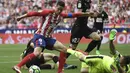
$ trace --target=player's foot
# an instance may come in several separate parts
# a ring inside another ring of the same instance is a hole
[[[77,67],[78,66],[72,65],[65,64],[64,67],[64,69],[76,69]]]
[[[17,66],[15,66],[12,68],[15,72],[16,70],[16,73],[23,73],[19,70],[21,69]]]
[[[96,54],[99,55],[101,54],[99,50],[96,50]]]
[[[114,40],[117,32],[117,30],[113,29],[110,31],[109,38],[110,40]]]

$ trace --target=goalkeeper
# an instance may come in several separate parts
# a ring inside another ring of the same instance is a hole
[[[124,56],[116,57],[116,55],[118,55],[115,50],[116,49],[112,47],[113,42],[111,42],[113,39],[114,41],[114,39],[116,32],[111,31],[110,36],[110,41],[111,47],[110,45],[111,51],[111,52],[114,56],[114,58],[104,55],[85,55],[84,52],[75,51],[70,49],[67,50],[67,52],[79,58],[82,62],[82,64],[81,73],[129,73],[125,70],[127,69],[123,67],[126,67],[130,62],[130,56]],[[111,32],[112,34],[114,36],[111,36]]]
[[[113,42],[113,41],[115,38],[117,31],[114,29],[113,28],[110,32],[110,37],[109,35],[110,43],[109,41],[110,53],[114,56],[112,57],[118,60],[121,59],[122,55],[117,51]],[[123,67],[126,73],[130,73],[130,65],[126,65]],[[129,57],[128,60],[129,61],[130,61]],[[126,63],[127,63],[127,62],[126,61]]]

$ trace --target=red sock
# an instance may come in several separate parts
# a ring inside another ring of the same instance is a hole
[[[58,73],[61,73],[65,63],[66,59],[66,54],[62,52],[60,52],[59,62]]]
[[[32,53],[23,58],[23,60],[18,64],[17,65],[20,69],[21,67],[21,66],[25,65],[25,64],[36,57],[34,54],[35,53]]]

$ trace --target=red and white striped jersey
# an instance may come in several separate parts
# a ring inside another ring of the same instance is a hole
[[[44,35],[46,37],[52,36],[51,35],[53,31],[57,26],[57,25],[62,19],[67,17],[72,18],[73,17],[77,17],[83,14],[81,13],[72,13],[74,14],[70,13],[62,13],[58,15],[55,14],[55,10],[49,9],[45,9],[39,12],[31,12],[27,13],[27,16],[25,17],[38,16],[42,16],[42,21],[39,28],[38,29],[35,33],[37,34]]]

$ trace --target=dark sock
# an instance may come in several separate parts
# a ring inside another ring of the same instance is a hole
[[[52,59],[54,63],[57,63],[59,61],[59,57],[58,56],[54,56]]]
[[[98,42],[97,46],[97,50],[100,50],[101,43],[103,38],[103,36],[101,36],[101,40],[99,41]]]
[[[64,52],[60,52],[59,62],[58,73],[61,73],[63,69],[66,59],[66,54]]]
[[[35,53],[30,53],[32,54],[28,54],[25,58],[24,56],[23,60],[19,63],[16,65],[21,68],[21,67],[31,60],[37,57],[33,54]]]
[[[88,53],[92,51],[97,45],[97,42],[99,41],[96,41],[92,40],[89,44],[86,50],[85,51],[85,52],[89,52]]]
[[[67,58],[72,54],[68,53],[66,54],[66,58]]]

